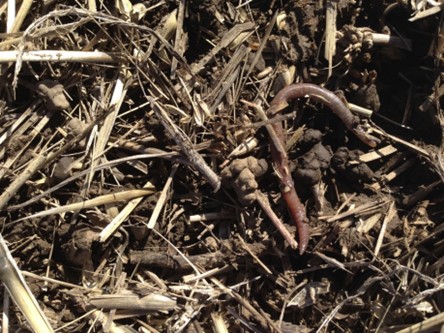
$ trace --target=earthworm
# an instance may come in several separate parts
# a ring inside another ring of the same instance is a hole
[[[359,123],[359,119],[353,115],[343,102],[332,92],[326,89],[313,84],[302,83],[300,84],[293,84],[286,87],[279,91],[272,101],[267,112],[269,118],[287,107],[290,100],[306,96],[329,107],[341,120],[345,125],[347,129],[353,133],[363,142],[372,147],[376,147],[378,140],[366,133]],[[309,238],[309,228],[304,206],[301,202],[296,192],[293,180],[290,173],[288,162],[288,156],[284,148],[284,141],[283,127],[281,122],[275,122],[271,124],[277,137],[270,133],[270,143],[272,158],[275,166],[275,170],[279,177],[281,192],[289,210],[290,214],[296,225],[298,234],[300,255],[304,253],[307,247]]]

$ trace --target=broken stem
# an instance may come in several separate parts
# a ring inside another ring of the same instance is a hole
[[[269,202],[267,197],[261,192],[257,190],[256,195],[256,200],[275,226],[276,228],[288,243],[292,249],[296,249],[298,246],[298,244],[294,238],[289,232],[283,223],[275,213],[272,209]]]
[[[168,133],[180,148],[182,152],[188,159],[191,165],[202,174],[202,175],[212,186],[215,192],[219,190],[221,183],[221,181],[219,177],[205,161],[201,155],[195,150],[190,139],[177,126],[171,119],[163,107],[151,97],[148,98],[156,115]]]
[[[3,283],[17,306],[25,317],[34,332],[39,333],[47,333],[54,332],[43,312],[40,308],[35,298],[22,276],[8,248],[5,243],[3,238],[0,233],[0,279]]]

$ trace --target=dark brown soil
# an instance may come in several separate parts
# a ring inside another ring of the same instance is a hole
[[[54,1],[34,2],[18,34],[1,34],[2,51],[97,51],[111,53],[113,60],[68,61],[16,59],[19,64],[2,61],[0,133],[0,198],[2,237],[52,328],[65,332],[438,332],[444,327],[443,244],[444,117],[440,104],[443,90],[442,10],[432,1],[189,1]],[[270,154],[270,123],[284,122],[284,143],[290,160],[289,168],[308,219],[310,232],[307,250],[301,255],[278,230],[257,195],[265,195],[273,212],[296,241],[299,233],[282,198],[279,169]],[[266,111],[280,89],[294,83],[313,83],[336,93],[354,113],[361,127],[379,141],[375,148],[362,143],[325,105],[307,97],[293,100],[273,119],[265,119],[257,109]],[[2,310],[9,315],[9,332],[32,332],[32,325],[13,301]],[[326,31],[326,7],[336,7],[336,34]],[[330,64],[324,53],[332,36],[336,48]],[[103,232],[123,216],[106,238]],[[389,44],[376,40],[383,35],[392,37]],[[2,14],[2,31],[6,31],[6,11]],[[5,284],[5,275],[0,266],[0,277]]]

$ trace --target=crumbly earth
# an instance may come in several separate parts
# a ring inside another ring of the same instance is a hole
[[[406,332],[432,322],[429,332],[441,330],[444,309],[443,282],[443,145],[443,76],[442,9],[436,1],[386,0],[362,1],[224,1],[218,0],[158,1],[117,1],[34,1],[18,30],[6,35],[6,6],[2,6],[2,51],[17,52],[17,61],[3,63],[0,84],[0,211],[1,233],[26,282],[51,326],[61,332]],[[293,238],[299,237],[281,195],[278,176],[270,155],[269,124],[282,121],[292,178],[309,220],[310,240],[303,256],[288,245],[256,199],[259,192]],[[282,86],[300,82],[316,84],[336,93],[356,115],[362,127],[382,141],[373,149],[361,143],[325,105],[307,97],[294,100],[271,120],[261,115]],[[32,332],[32,324],[12,300],[3,309],[2,329],[11,332]],[[222,180],[221,190],[215,192],[206,173]],[[61,56],[75,57],[80,52],[84,60],[59,61]],[[135,198],[118,196],[136,191],[144,195]],[[7,275],[1,264],[0,277],[4,283]],[[48,50],[56,51],[55,58],[47,60]],[[327,28],[327,15],[335,23]],[[335,45],[334,55],[325,49]]]

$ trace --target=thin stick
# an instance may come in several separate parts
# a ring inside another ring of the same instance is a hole
[[[298,244],[294,238],[289,232],[282,222],[277,216],[271,208],[270,204],[267,197],[259,191],[257,191],[256,200],[275,226],[286,241],[287,241],[291,248],[296,249],[298,246]]]
[[[153,109],[167,132],[169,133],[181,150],[187,157],[189,161],[202,175],[211,185],[215,192],[219,190],[221,183],[219,176],[210,168],[203,158],[193,147],[190,139],[177,126],[171,119],[166,111],[152,97],[148,97]]]
[[[381,177],[382,183],[385,183],[390,182],[408,169],[416,162],[416,158],[411,158],[406,161],[398,167],[387,174],[386,174]],[[371,188],[377,191],[377,190],[381,189],[381,183],[377,182],[371,185]]]
[[[16,15],[16,0],[8,0],[7,3],[7,33],[11,33],[15,19]],[[4,326],[3,329],[5,328]]]
[[[239,234],[238,233],[237,237],[241,243],[244,249],[264,270],[267,274],[272,275],[273,273],[266,265],[254,252],[250,250],[249,246],[245,242]]]
[[[13,24],[12,25],[10,32],[12,33],[20,31],[20,29],[22,25],[27,14],[28,14],[31,7],[33,1],[31,0],[24,0],[16,16]],[[11,1],[9,1],[8,3],[8,7],[9,5]]]
[[[128,201],[133,199],[139,197],[152,194],[156,192],[154,188],[145,188],[139,189],[125,191],[99,196],[95,198],[88,200],[65,205],[63,206],[57,207],[36,213],[18,220],[16,222],[32,218],[45,216],[54,214],[58,214],[67,212],[78,211],[84,209],[92,208],[101,205],[110,204]]]
[[[379,200],[371,201],[369,202],[347,211],[329,218],[327,217],[319,217],[319,220],[327,220],[328,223],[331,223],[349,216],[360,213],[369,209],[371,209],[382,206],[388,203],[389,202],[385,199],[381,199],[383,200]]]
[[[12,297],[17,306],[25,317],[34,332],[39,333],[47,333],[54,332],[43,312],[40,308],[34,296],[23,278],[17,265],[4,241],[4,240],[0,233],[0,278],[3,283]]]
[[[386,229],[388,224],[394,217],[396,213],[396,209],[394,207],[394,202],[391,202],[390,206],[389,206],[387,214],[384,219],[381,228],[377,241],[374,252],[374,256],[378,256],[380,249],[382,245]]]
[[[86,52],[80,51],[48,50],[38,50],[36,51],[24,51],[23,54],[22,61],[31,62],[72,62],[95,63],[99,62],[106,63],[116,63],[124,61],[119,54],[117,53],[94,51]],[[0,51],[0,63],[15,62],[20,53],[19,51]]]
[[[148,230],[149,229],[153,229],[155,225],[156,224],[161,211],[164,206],[165,202],[166,201],[168,192],[170,189],[173,178],[178,168],[178,164],[175,164],[172,169],[168,178],[165,184],[160,196],[152,213],[149,221],[147,225]]]

